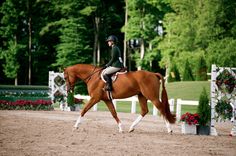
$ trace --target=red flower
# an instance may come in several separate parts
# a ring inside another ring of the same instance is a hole
[[[199,118],[200,118],[198,114],[197,113],[193,114],[188,112],[184,114],[181,116],[180,122],[181,121],[188,123],[190,125],[194,124],[194,125],[198,124]]]

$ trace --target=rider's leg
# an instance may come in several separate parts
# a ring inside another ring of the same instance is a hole
[[[106,81],[108,85],[107,89],[108,91],[112,91],[112,83],[111,76],[114,72],[115,73],[121,69],[122,68],[112,67],[110,66],[106,68],[105,71],[104,73],[103,71],[103,76]]]
[[[106,81],[107,84],[106,89],[108,91],[112,91],[112,81],[110,75],[106,74],[103,76]]]

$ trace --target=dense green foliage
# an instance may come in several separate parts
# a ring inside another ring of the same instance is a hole
[[[234,0],[221,0],[223,1],[215,0],[191,0],[193,1],[185,0],[176,0],[170,1],[170,5],[173,11],[165,14],[164,21],[164,25],[166,34],[163,40],[159,44],[163,57],[161,63],[163,67],[167,67],[171,66],[171,60],[175,60],[175,61],[180,72],[182,75],[184,72],[184,64],[188,58],[192,70],[195,77],[197,65],[199,55],[202,55],[206,59],[208,71],[210,71],[211,64],[214,63],[220,66],[226,66],[235,67],[236,65],[235,60],[233,64],[233,59],[236,55],[235,45],[236,35],[235,31],[236,25],[236,15],[235,11],[236,3]]]
[[[74,94],[71,92],[69,92],[67,98],[67,102],[68,106],[73,106],[75,104],[74,101]]]
[[[209,125],[209,124],[211,117],[211,108],[209,104],[209,102],[208,93],[207,93],[205,88],[204,87],[199,98],[199,104],[197,110],[197,112],[200,117],[199,121],[199,125],[203,125],[204,126]]]
[[[174,63],[173,62],[170,69],[170,73],[168,77],[168,82],[172,82],[179,81],[181,80],[179,71],[176,64]]]
[[[191,69],[190,64],[188,60],[188,58],[185,63],[185,66],[183,76],[183,81],[193,81],[194,79],[192,71],[192,67]]]
[[[31,86],[27,85],[23,86],[14,86],[4,85],[0,85],[0,99],[3,100],[9,101],[13,102],[17,100],[29,100],[33,101],[38,100],[50,100],[50,98],[48,92],[48,87],[46,86]]]
[[[119,1],[97,0],[15,0],[1,0],[0,6],[0,84],[17,84],[48,85],[48,71],[60,71],[67,66],[78,63],[85,63],[98,65],[102,65],[106,63],[110,57],[108,53],[109,49],[106,44],[106,37],[112,34],[118,36],[119,40],[119,45],[122,50],[124,37],[126,34],[126,42],[135,39],[139,42],[136,48],[129,47],[127,51],[126,64],[131,70],[142,69],[157,72],[164,74],[166,69],[169,75],[174,72],[178,72],[182,81],[185,76],[185,64],[187,60],[192,71],[192,79],[197,80],[206,80],[206,71],[210,72],[211,64],[213,63],[219,66],[235,67],[236,49],[236,0],[169,0],[165,1],[161,0],[129,0]],[[125,12],[127,9],[127,23],[125,23]],[[179,77],[175,79],[170,81],[179,81]]]
[[[197,66],[196,70],[197,68],[196,75],[196,80],[198,81],[202,81],[207,80],[207,65],[205,60],[203,56],[200,56],[198,62]]]

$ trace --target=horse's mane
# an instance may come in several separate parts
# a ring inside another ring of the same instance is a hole
[[[93,69],[95,66],[96,68],[96,66],[89,64],[74,64],[76,65],[69,66],[64,69],[64,72],[67,72],[74,73],[78,71],[80,71],[86,69]]]

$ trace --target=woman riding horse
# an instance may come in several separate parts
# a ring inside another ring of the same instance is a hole
[[[169,106],[168,99],[165,87],[165,83],[162,75],[158,73],[154,73],[146,71],[137,71],[133,72],[127,72],[129,73],[119,75],[117,79],[113,84],[113,90],[112,95],[114,99],[118,99],[130,97],[136,95],[138,96],[139,102],[141,108],[141,112],[139,117],[134,121],[130,127],[129,132],[133,131],[135,127],[148,112],[147,100],[150,100],[165,118],[167,128],[168,132],[172,132],[169,123],[174,124],[176,119],[175,116],[171,114]],[[115,119],[118,125],[119,131],[123,132],[120,120],[117,115],[117,113],[112,102],[107,95],[103,88],[105,84],[101,79],[100,76],[102,68],[91,65],[82,64],[78,64],[65,68],[64,73],[64,78],[66,79],[67,91],[73,91],[75,83],[79,78],[86,83],[88,92],[91,98],[85,105],[80,114],[74,126],[76,128],[78,128],[81,121],[87,111],[93,106],[101,100],[103,100],[107,106],[112,115]],[[160,79],[162,84],[162,89],[161,102],[159,98],[160,85]]]
[[[119,47],[115,44],[118,42],[118,38],[116,36],[112,35],[110,36],[109,36],[107,40],[106,40],[109,46],[109,47],[113,48],[111,50],[111,58],[109,62],[105,65],[105,71],[103,72],[103,76],[106,81],[107,85],[105,89],[105,90],[110,91],[112,91],[112,84],[111,75],[117,72],[122,68],[124,67],[123,62],[121,57],[121,53]]]

